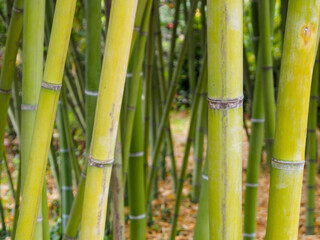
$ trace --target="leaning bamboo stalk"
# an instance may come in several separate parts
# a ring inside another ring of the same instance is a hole
[[[207,93],[206,92],[201,95],[201,99],[200,108],[197,120],[196,133],[195,132],[194,161],[194,165],[192,177],[192,200],[193,202],[197,202],[199,201],[201,186],[201,177],[203,165],[203,159],[204,139],[205,135],[207,132],[207,127],[206,129],[207,121],[207,116],[208,108],[206,98],[207,97]]]
[[[270,21],[270,0],[263,0],[259,2],[259,27],[260,31],[261,59],[262,77],[263,89],[265,117],[265,143],[267,155],[267,163],[270,164],[273,153],[273,149],[275,129],[275,105],[274,88],[273,69],[272,50],[271,39],[270,39],[272,27]]]
[[[112,172],[111,180],[112,186],[112,201],[113,223],[113,238],[119,240],[125,240],[125,224],[124,201],[124,190],[122,176],[122,158],[121,160],[122,152],[122,147],[121,140],[120,127],[118,130],[116,147],[115,154],[115,161],[113,165]]]
[[[176,236],[176,233],[180,208],[182,197],[182,193],[184,182],[185,182],[187,169],[190,150],[192,145],[195,131],[197,116],[199,109],[200,97],[205,91],[207,80],[207,73],[208,69],[207,54],[203,55],[204,60],[202,66],[201,73],[199,77],[195,91],[194,103],[192,108],[190,124],[189,125],[188,134],[184,154],[181,170],[177,191],[176,196],[172,226],[171,231],[171,235],[170,240],[174,240]]]
[[[320,1],[314,0],[300,1],[298,0],[289,1],[281,67],[277,111],[274,151],[272,162],[270,185],[268,215],[266,239],[297,239],[301,192],[305,153],[306,134],[311,80],[316,51],[317,35],[319,20]]]
[[[319,49],[318,51],[317,58],[315,61],[312,80],[310,100],[309,113],[308,121],[307,138],[307,149],[306,153],[307,159],[307,190],[306,213],[306,235],[314,235],[315,206],[315,187],[316,175],[317,153],[317,135],[316,131],[317,127],[317,111],[318,103],[319,69]]]
[[[42,86],[39,99],[30,149],[30,157],[28,163],[28,167],[23,194],[20,214],[19,216],[16,237],[17,240],[33,239],[37,213],[43,186],[45,171],[51,139],[55,115],[57,107],[65,62],[69,40],[73,19],[76,1],[57,1],[55,14],[50,41]],[[44,147],[39,148],[40,145]]]
[[[136,110],[136,106],[138,97],[139,88],[141,80],[141,74],[143,67],[143,60],[145,55],[146,45],[146,39],[148,34],[148,30],[150,19],[152,4],[153,0],[149,0],[145,9],[145,11],[141,29],[140,34],[137,40],[130,62],[129,66],[132,65],[134,66],[130,69],[132,73],[127,74],[128,84],[129,84],[128,89],[129,91],[128,96],[128,100],[126,108],[128,108],[123,111],[126,111],[126,115],[125,119],[126,123],[124,139],[123,148],[123,156],[122,160],[123,172],[123,181],[125,185],[128,169],[128,165],[130,148],[133,134],[133,128]]]
[[[0,78],[0,103],[1,101],[0,110],[0,143],[3,143],[4,139],[5,129],[7,122],[8,110],[10,98],[11,88],[14,77],[16,58],[18,50],[22,27],[23,21],[23,14],[24,0],[15,0],[12,10],[12,17],[11,17],[7,36],[6,45]],[[3,144],[0,144],[0,157],[4,151]]]
[[[164,127],[167,121],[176,90],[178,82],[180,78],[180,75],[183,63],[187,50],[188,42],[188,38],[186,37],[182,45],[180,53],[176,70],[174,75],[172,79],[169,79],[170,83],[170,87],[169,87],[167,95],[165,108],[163,109],[163,113],[158,130],[157,137],[152,158],[152,164],[151,171],[148,178],[148,185],[146,198],[147,200],[147,205],[151,204],[150,200],[151,200],[152,187],[155,179],[156,173],[156,169],[154,168],[158,165],[158,160],[165,132]],[[189,17],[188,22],[186,28],[186,32],[185,36],[187,36],[191,29],[198,1],[199,0],[193,0],[190,9]]]
[[[30,149],[32,138],[33,128],[35,121],[37,106],[40,91],[43,72],[43,60],[44,38],[45,2],[44,0],[33,0],[24,2],[24,17],[23,40],[23,56],[22,93],[21,116],[21,136],[20,140],[21,160],[21,170],[22,190],[23,190],[28,168],[28,161],[30,157]],[[47,200],[41,199],[40,208],[39,206],[36,228],[35,235],[35,239],[43,239],[43,231],[42,202]],[[34,7],[36,4],[37,8]]]
[[[242,211],[241,207],[242,195],[242,130],[243,116],[242,112],[243,94],[243,68],[242,63],[243,39],[242,12],[243,0],[237,0],[231,1],[225,0],[210,0],[207,5],[208,9],[208,103],[209,107],[208,118],[208,144],[209,148],[208,155],[209,199],[209,217],[210,239],[214,240],[223,239],[241,239],[241,232],[242,227],[241,220]]]
[[[100,80],[99,91],[96,112],[88,161],[88,165],[81,226],[80,235],[80,239],[103,239],[107,206],[108,193],[115,147],[120,111],[123,94],[124,85],[130,49],[130,44],[132,37],[133,27],[137,1],[135,0],[120,0],[112,2],[109,27],[106,41],[105,52]]]
[[[90,142],[92,137],[92,131],[97,98],[98,94],[98,89],[101,65],[101,2],[98,0],[87,0],[85,6],[85,12],[87,21],[86,48],[86,52],[85,87],[85,106],[86,128],[85,135],[86,133],[86,153],[89,153]],[[75,238],[77,234],[81,219],[86,177],[85,173],[87,169],[87,163],[86,163],[80,177],[77,193],[73,202],[69,218],[64,235],[64,239]]]
[[[60,166],[61,188],[61,210],[62,228],[62,232],[66,226],[68,221],[73,199],[72,176],[71,171],[72,173],[71,162],[70,151],[72,151],[68,145],[67,136],[67,128],[69,127],[64,120],[66,112],[66,95],[66,90],[63,86],[58,106],[58,111],[57,118],[60,141],[60,156],[61,162]]]
[[[208,210],[209,204],[208,187],[208,161],[206,160],[205,166],[202,175],[202,184],[199,202],[198,210],[195,229],[193,239],[196,240],[209,240],[210,235],[209,230],[209,215]]]

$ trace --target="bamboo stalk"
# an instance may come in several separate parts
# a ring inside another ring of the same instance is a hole
[[[44,179],[45,169],[47,161],[53,127],[54,119],[57,107],[63,72],[71,30],[76,0],[66,2],[59,0],[56,5],[56,9],[55,13],[47,58],[44,74],[44,79],[40,93],[33,134],[30,149],[30,157],[28,163],[28,169],[25,181],[24,193],[22,199],[21,209],[19,217],[16,238],[18,240],[22,239],[27,240],[33,238],[34,230],[36,222],[36,216],[39,206]],[[44,146],[41,148],[38,146]]]
[[[146,229],[145,199],[144,177],[143,170],[144,172],[143,159],[143,135],[141,134],[143,130],[142,121],[142,105],[141,100],[142,86],[142,82],[139,85],[137,105],[132,136],[133,138],[131,144],[130,152],[129,156],[128,185],[129,201],[130,211],[129,215],[130,223],[130,239],[140,240],[141,239],[145,239]]]
[[[21,116],[21,142],[20,146],[21,154],[21,164],[22,196],[24,193],[24,188],[30,156],[30,149],[36,114],[38,100],[40,91],[43,72],[44,29],[45,13],[45,0],[32,0],[30,1],[25,1],[24,6],[24,17],[23,40],[23,68]],[[36,227],[34,239],[43,239],[43,226],[42,201],[46,201],[41,199],[40,207],[39,207]],[[37,8],[33,8],[36,4]]]
[[[207,56],[206,54],[202,57],[204,58],[201,71],[195,92],[196,94],[194,100],[194,104],[192,109],[191,118],[188,131],[188,135],[184,152],[183,162],[182,164],[180,176],[177,191],[173,219],[171,231],[171,235],[170,239],[173,240],[175,239],[178,222],[179,212],[182,198],[182,194],[183,186],[186,176],[188,162],[190,150],[193,142],[194,134],[196,125],[197,115],[199,107],[200,99],[200,95],[204,93],[205,91],[207,80],[207,75],[208,67]]]
[[[113,238],[119,240],[125,240],[125,229],[124,198],[124,192],[122,176],[122,161],[121,157],[122,152],[120,128],[118,129],[117,139],[115,155],[115,161],[113,165],[112,172],[111,180],[112,188],[112,199],[113,221]]]
[[[202,179],[203,156],[204,144],[204,139],[205,135],[207,132],[207,123],[208,107],[206,99],[207,95],[207,93],[203,93],[201,96],[200,108],[199,113],[197,119],[197,123],[195,137],[194,163],[194,165],[192,177],[192,184],[193,188],[192,195],[192,200],[193,202],[197,202],[199,201]]]
[[[158,163],[158,159],[162,145],[163,140],[165,132],[164,129],[164,125],[166,124],[169,114],[174,97],[175,92],[178,84],[183,63],[187,50],[188,42],[188,38],[186,37],[181,49],[180,53],[177,67],[173,78],[169,80],[170,82],[170,87],[167,94],[166,103],[160,123],[158,128],[158,132],[154,150],[152,157],[152,164],[151,171],[148,178],[148,186],[146,198],[147,198],[147,208],[151,204],[150,200],[151,200],[152,187],[156,176],[156,171],[155,167]],[[185,36],[188,35],[193,23],[194,16],[197,6],[198,0],[193,0],[190,10],[188,22],[186,28],[186,32]]]
[[[194,231],[194,235],[193,239],[196,240],[209,240],[210,235],[209,230],[209,215],[208,211],[209,203],[209,198],[207,188],[208,190],[208,161],[206,160],[205,166],[202,175],[202,181],[201,186],[202,184],[199,202],[198,210],[195,229]]]
[[[249,150],[246,177],[245,201],[244,214],[244,229],[243,238],[244,240],[256,238],[255,227],[256,229],[256,210],[257,202],[258,182],[260,166],[262,154],[263,141],[264,127],[264,118],[265,114],[264,109],[264,101],[262,89],[261,62],[261,49],[259,49],[257,57],[258,57],[256,71],[256,76],[252,109],[251,128],[251,135],[249,143]]]
[[[280,76],[278,100],[274,149],[274,157],[272,162],[269,197],[268,217],[266,239],[297,239],[301,192],[305,152],[305,145],[311,81],[313,64],[315,59],[319,18],[320,2],[313,0],[302,1],[296,0],[289,1]]]
[[[224,0],[212,0],[207,3],[208,11],[208,29],[208,102],[209,106],[208,119],[208,144],[209,148],[208,155],[209,199],[209,217],[210,239],[241,239],[242,220],[241,218],[242,212],[241,208],[242,194],[242,132],[243,116],[242,112],[243,94],[243,68],[242,64],[243,58],[243,39],[242,12],[243,0],[230,1]]]
[[[0,103],[1,101],[0,110],[0,143],[3,143],[4,139],[5,129],[7,122],[8,111],[11,89],[11,87],[14,77],[16,58],[18,50],[22,27],[23,21],[23,12],[24,0],[15,0],[13,7],[12,15],[9,26],[7,36],[6,45],[0,78]],[[3,144],[0,144],[0,156],[2,156],[4,150],[3,148]]]
[[[98,240],[104,237],[105,218],[107,207],[108,193],[115,147],[121,103],[123,94],[124,82],[128,61],[132,36],[136,5],[137,1],[133,0],[120,0],[112,2],[110,17],[110,22],[107,37],[100,81],[98,98],[89,156],[83,208],[80,235],[80,239],[94,239]]]
[[[267,162],[270,166],[273,153],[273,146],[275,130],[275,105],[274,88],[273,69],[273,65],[271,47],[272,47],[270,37],[271,30],[270,17],[270,0],[263,0],[259,2],[259,21],[261,52],[261,59],[262,77],[263,89],[265,117],[265,143],[267,155]]]
[[[317,115],[319,83],[319,49],[318,51],[317,58],[315,61],[313,72],[312,80],[310,101],[309,110],[308,124],[307,135],[307,149],[306,153],[307,159],[307,191],[306,214],[306,235],[314,235],[315,207],[315,195],[316,175],[317,153],[317,132],[316,134],[317,126]]]

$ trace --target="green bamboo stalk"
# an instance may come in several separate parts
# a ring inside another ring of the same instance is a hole
[[[155,167],[158,163],[158,159],[162,145],[163,140],[165,132],[164,129],[165,124],[166,124],[174,97],[175,92],[178,84],[183,63],[187,50],[188,42],[188,38],[186,37],[182,45],[176,70],[173,78],[169,80],[170,82],[170,86],[167,95],[165,108],[163,109],[163,113],[158,130],[158,132],[154,150],[152,157],[152,164],[151,171],[148,178],[148,186],[146,198],[147,200],[147,209],[151,204],[151,198],[152,188],[156,175],[156,171]],[[192,26],[195,12],[197,7],[198,0],[193,0],[190,10],[188,22],[186,28],[186,32],[185,36],[188,36]]]
[[[203,164],[203,159],[204,139],[205,135],[207,132],[207,127],[206,129],[207,121],[207,116],[208,112],[207,110],[208,106],[206,101],[207,93],[203,93],[201,96],[199,113],[197,119],[197,123],[195,137],[194,161],[194,165],[192,177],[192,184],[193,188],[192,195],[191,197],[192,201],[197,203],[199,201],[202,179],[201,177]]]
[[[73,19],[76,0],[66,2],[58,0],[56,4],[56,9],[53,23],[52,30],[44,74],[38,105],[30,149],[28,167],[22,199],[21,209],[19,217],[16,238],[18,240],[26,240],[33,239],[37,213],[39,206],[44,179],[45,170],[46,166],[53,128],[54,120],[57,107],[62,78]]]
[[[68,221],[73,199],[72,176],[71,172],[72,172],[71,164],[70,151],[73,151],[69,147],[67,140],[67,136],[66,129],[70,127],[64,123],[64,115],[66,112],[64,109],[66,108],[65,103],[66,105],[65,97],[63,97],[66,93],[63,86],[60,98],[61,99],[58,103],[58,115],[57,113],[58,126],[60,141],[60,152],[61,162],[60,166],[61,188],[61,209],[62,227],[62,231],[64,230]]]
[[[175,11],[174,16],[173,25],[170,42],[169,62],[168,73],[168,79],[169,81],[172,79],[174,72],[174,62],[176,54],[175,52],[176,46],[177,31],[179,20],[180,10],[181,0],[176,0],[175,5]]]
[[[85,72],[86,86],[85,92],[86,132],[85,130],[86,138],[86,153],[89,153],[90,142],[92,137],[92,131],[97,98],[101,64],[101,2],[97,0],[93,1],[87,0],[85,6],[87,23],[86,46],[86,68]],[[77,234],[81,219],[86,177],[85,173],[87,169],[87,165],[86,163],[84,169],[80,177],[80,182],[78,186],[78,190],[74,200],[64,235],[64,239],[75,238]]]
[[[258,53],[260,37],[259,32],[260,32],[259,27],[259,10],[258,1],[253,0],[252,2],[251,0],[251,21],[253,32],[252,40],[254,53],[256,57],[256,62],[258,59]]]
[[[60,175],[59,167],[57,162],[55,150],[53,145],[51,142],[50,146],[49,155],[49,164],[51,168],[53,176],[54,176],[55,182],[56,187],[59,193],[61,192]]]
[[[20,198],[21,188],[21,160],[19,164],[18,174],[17,183],[16,192],[16,196],[20,196],[15,198],[14,219],[13,218],[12,234],[11,236],[12,240],[16,239],[15,238],[15,235],[16,231],[17,223],[19,215]]]
[[[206,160],[205,166],[202,175],[202,181],[201,186],[202,184],[201,190],[198,208],[198,211],[196,220],[196,224],[194,232],[194,236],[193,239],[196,240],[209,240],[210,235],[209,230],[209,215],[208,210],[209,204],[208,187],[209,189],[208,182],[208,161]]]
[[[268,218],[267,225],[266,240],[273,239],[297,239],[302,182],[305,153],[306,134],[310,91],[313,67],[316,53],[317,37],[319,18],[320,2],[315,0],[300,1],[298,0],[289,1],[285,35],[281,67],[277,111],[274,151],[274,157],[272,162],[269,197]]]
[[[115,161],[113,165],[112,172],[111,180],[112,188],[112,199],[113,221],[113,238],[119,240],[125,240],[125,225],[124,202],[124,192],[122,176],[122,158],[121,160],[122,152],[121,140],[120,127],[118,132],[115,155]]]
[[[3,143],[4,139],[5,129],[7,122],[8,111],[11,89],[11,87],[14,77],[16,58],[18,50],[22,27],[23,21],[23,12],[24,0],[15,0],[13,7],[12,13],[12,17],[11,17],[7,35],[6,45],[0,78],[0,103],[1,101],[0,110],[0,143]],[[0,144],[0,156],[2,156],[4,150],[3,148],[3,144]]]
[[[196,94],[194,99],[194,103],[191,114],[191,118],[189,126],[188,134],[185,148],[184,153],[180,176],[177,190],[176,197],[174,212],[170,239],[173,240],[175,239],[178,222],[179,213],[182,197],[182,192],[187,170],[189,155],[192,144],[195,131],[197,116],[199,109],[200,95],[204,93],[206,88],[207,78],[206,79],[208,68],[207,56],[206,53],[203,57],[203,61],[202,68],[197,85],[195,92]]]
[[[262,77],[263,89],[265,117],[265,143],[267,155],[267,163],[271,165],[271,159],[273,155],[273,146],[275,130],[275,104],[274,89],[273,68],[272,51],[272,47],[270,37],[271,30],[270,17],[270,0],[263,0],[259,2],[259,21],[261,52],[261,59]]]
[[[156,30],[156,34],[155,32],[156,38],[156,60],[157,64],[156,64],[158,71],[159,88],[160,92],[160,100],[163,110],[165,107],[166,102],[165,101],[167,89],[164,71],[165,66],[163,57],[164,55],[162,45],[162,37],[160,25],[160,18],[159,7],[160,6],[156,5],[155,10]],[[170,123],[170,119],[168,119],[168,121],[165,127],[166,128],[167,128],[166,134],[167,134],[166,138],[168,147],[169,154],[171,162],[171,173],[173,181],[175,191],[176,191],[177,185],[177,174],[175,156],[174,150],[171,130]],[[155,3],[158,4],[158,2]]]
[[[105,48],[105,52],[100,80],[99,91],[96,111],[88,162],[87,176],[83,206],[80,235],[80,240],[94,239],[99,240],[104,238],[105,219],[108,200],[108,193],[115,147],[122,99],[126,72],[130,50],[130,43],[132,39],[132,35],[134,22],[133,21],[135,14],[137,1],[133,0],[120,0],[112,2],[109,25]]]
[[[129,201],[130,211],[129,215],[130,223],[130,239],[140,240],[141,239],[145,239],[146,229],[145,199],[144,179],[143,168],[143,143],[142,134],[143,130],[142,125],[142,108],[141,97],[139,97],[137,101],[137,107],[135,117],[132,138],[133,136],[133,142],[132,140],[129,157],[128,184]],[[138,92],[138,96],[141,96],[142,90],[142,82],[138,85],[140,85]]]
[[[123,147],[123,156],[122,160],[123,172],[123,183],[125,184],[128,171],[129,154],[133,133],[133,128],[136,109],[137,100],[139,96],[138,93],[141,80],[141,74],[143,67],[143,60],[145,55],[146,43],[146,37],[148,34],[148,30],[150,19],[152,5],[153,1],[149,0],[146,7],[142,24],[141,31],[131,58],[129,66],[132,67],[129,71],[129,74],[127,75],[129,87],[128,98],[126,109],[126,123]]]
[[[43,223],[42,229],[43,235],[42,239],[45,240],[50,240],[50,235],[49,218],[48,212],[47,195],[47,189],[46,184],[44,184],[42,194],[42,225]]]
[[[24,2],[24,17],[23,40],[23,58],[22,93],[21,116],[21,139],[20,137],[21,162],[22,197],[24,194],[24,189],[30,156],[30,149],[34,127],[37,107],[43,74],[44,27],[45,15],[45,0],[32,0]],[[38,211],[38,215],[34,239],[43,239],[43,230],[42,197]]]
[[[257,202],[258,182],[260,166],[262,154],[263,141],[264,127],[264,118],[265,114],[264,109],[264,102],[262,86],[261,65],[261,49],[259,49],[257,57],[258,57],[256,71],[256,75],[254,93],[252,109],[251,128],[251,135],[249,143],[249,150],[247,166],[246,177],[245,201],[244,214],[244,229],[243,238],[244,240],[255,239],[256,237],[255,229],[256,227],[256,210]]]
[[[208,17],[208,38],[208,102],[209,106],[208,117],[208,144],[209,148],[208,155],[209,199],[209,217],[210,239],[214,240],[225,239],[241,239],[242,221],[241,217],[242,213],[242,151],[243,109],[242,105],[243,101],[243,67],[242,63],[243,59],[243,19],[242,14],[243,0],[230,1],[224,0],[212,0],[207,2]]]
[[[4,232],[6,232],[6,225],[5,220],[4,209],[2,204],[2,200],[0,198],[0,214],[1,218],[2,230]]]
[[[317,115],[319,83],[319,49],[318,51],[317,58],[315,61],[313,72],[312,80],[310,101],[308,122],[307,137],[307,149],[306,153],[307,159],[307,190],[306,213],[306,235],[314,235],[314,231],[315,211],[314,213],[315,205],[315,187],[316,175],[317,153],[317,136],[316,132],[317,126]]]
[[[7,158],[5,154],[3,154],[4,165],[6,170],[7,175],[9,184],[9,186],[13,199],[17,198],[16,197],[16,194],[15,193],[13,181],[11,173],[9,169],[8,162]]]

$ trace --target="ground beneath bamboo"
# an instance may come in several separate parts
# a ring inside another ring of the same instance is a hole
[[[165,180],[159,180],[158,198],[153,201],[153,223],[147,228],[147,239],[151,239],[164,240],[169,239],[175,199],[171,177],[168,172]],[[177,240],[184,240],[193,239],[193,232],[195,227],[198,205],[190,200],[190,195],[192,190],[191,179],[191,175],[193,167],[192,151],[189,158],[188,176],[183,189],[183,195],[182,204],[180,210]],[[182,162],[184,146],[186,141],[189,121],[189,111],[177,112],[171,114],[171,120],[176,160],[178,169],[180,169]],[[267,219],[267,213],[269,186],[269,173],[267,167],[262,167],[259,180],[258,200],[257,211],[257,239],[264,239]],[[299,226],[299,239],[307,240],[316,239],[320,239],[320,176],[318,173],[316,181],[316,197],[315,220],[315,236],[305,236],[305,224],[306,210],[305,206],[306,200],[306,189],[305,178],[302,193],[301,210]],[[1,199],[5,209],[7,227],[12,225],[13,215],[14,204],[7,179],[3,164],[0,173],[1,184],[0,182],[0,191]],[[53,225],[57,223],[59,195],[54,186],[54,179],[49,169],[47,178],[48,192],[48,202],[50,217],[50,224]],[[15,181],[18,174],[14,167],[17,163],[14,164],[14,154],[17,150],[18,140],[7,136],[5,142],[9,156],[9,167]],[[244,198],[245,184],[248,149],[248,140],[244,131],[243,136],[244,143],[243,146],[243,200]],[[126,224],[126,235],[129,240],[129,221]],[[170,168],[170,162],[167,158],[167,167]]]

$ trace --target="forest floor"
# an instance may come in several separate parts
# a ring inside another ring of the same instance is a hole
[[[171,175],[168,172],[165,180],[160,180],[158,190],[158,198],[153,201],[153,224],[147,228],[147,240],[164,240],[169,239],[175,199]],[[177,240],[189,240],[193,239],[193,232],[195,227],[198,205],[190,200],[190,195],[192,191],[191,179],[191,175],[193,167],[192,149],[189,157],[188,176],[183,189],[183,196],[180,210]],[[269,171],[267,167],[262,167],[259,179],[257,214],[257,227],[256,232],[258,240],[264,239],[266,229],[269,185]],[[175,153],[177,164],[177,169],[181,168],[184,147],[186,142],[189,120],[189,111],[173,112],[171,116],[172,131],[174,142]],[[302,192],[301,211],[299,225],[299,239],[305,240],[320,239],[320,176],[318,173],[316,181],[315,236],[305,236],[305,225],[306,210],[305,206],[306,198],[306,191],[305,176]],[[13,215],[14,203],[7,180],[3,164],[2,163],[0,175],[0,196],[5,210],[7,227],[12,225]],[[52,174],[48,171],[47,181],[48,193],[48,203],[51,219],[57,219],[58,209],[59,194],[55,188]],[[7,148],[9,163],[9,167],[12,172],[13,179],[16,181],[17,175],[14,165],[17,165],[14,158],[14,152],[16,151],[18,140],[7,137],[5,141],[8,141]],[[243,138],[244,142],[243,147],[243,202],[245,188],[246,170],[248,151],[248,140],[244,131]],[[129,240],[129,222],[126,223],[126,235]],[[50,225],[57,224],[57,220],[50,220]],[[171,166],[168,158],[166,161],[167,169]]]

